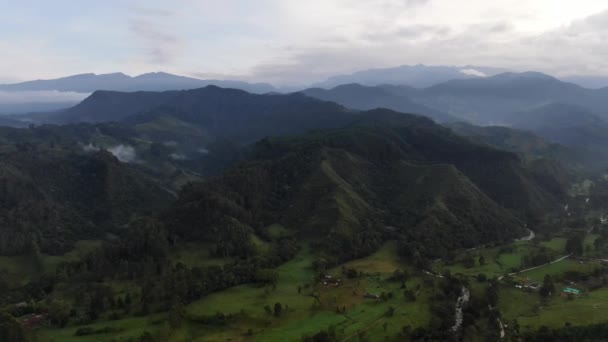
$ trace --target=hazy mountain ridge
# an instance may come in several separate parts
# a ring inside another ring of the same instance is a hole
[[[445,66],[405,65],[397,67],[372,69],[359,71],[348,75],[339,75],[331,77],[325,81],[313,84],[312,87],[327,88],[333,88],[337,86],[345,84],[356,83],[368,86],[373,86],[389,84],[396,85],[405,85],[420,88],[424,88],[448,81],[454,79],[463,79],[490,76],[506,71],[505,69],[473,66]]]
[[[302,91],[306,95],[324,100],[338,103],[350,108],[361,110],[369,110],[377,108],[385,108],[401,112],[421,115],[429,117],[438,122],[447,122],[456,121],[456,118],[437,110],[410,101],[407,97],[397,95],[382,87],[368,87],[357,84],[348,84],[329,89],[313,88]]]
[[[585,150],[594,153],[596,159],[603,159],[608,157],[608,153],[606,149],[608,145],[608,122],[594,114],[589,110],[581,106],[561,103],[553,103],[548,105],[538,107],[518,113],[513,122],[513,126],[533,131],[538,135],[550,141]]]
[[[560,144],[548,141],[534,134],[533,132],[501,126],[476,126],[471,124],[459,122],[447,125],[453,131],[478,143],[490,145],[496,148],[517,153],[522,159],[531,160],[542,158],[558,160],[572,167],[581,167],[586,161],[585,157],[576,151]]]
[[[464,116],[476,114],[477,123],[508,121],[511,114],[523,110],[557,102],[582,106],[587,108],[598,115],[605,116],[608,105],[608,100],[603,95],[602,90],[596,90],[586,89],[571,83],[562,82],[550,76],[534,72],[518,73],[510,73],[497,75],[489,78],[468,80],[455,80],[423,90],[416,99],[434,108],[443,108],[455,116],[457,112]]]
[[[91,93],[97,90],[129,91],[161,91],[200,88],[209,85],[214,85],[229,88],[236,88],[255,93],[263,93],[275,91],[274,87],[268,84],[262,83],[249,83],[240,81],[218,80],[204,80],[161,72],[154,73],[148,73],[133,77],[121,73],[101,74],[80,74],[56,79],[28,81],[20,83],[0,85],[0,90],[11,91],[31,91],[52,90]]]

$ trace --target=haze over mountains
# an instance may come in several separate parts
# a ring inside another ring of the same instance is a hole
[[[293,87],[278,88],[266,83],[253,83],[229,80],[206,80],[169,74],[162,72],[155,72],[132,77],[122,73],[100,74],[80,74],[56,79],[28,81],[19,83],[0,85],[0,114],[13,114],[56,110],[73,106],[89,94],[97,90],[107,90],[131,92],[136,91],[158,91],[192,89],[213,85],[225,88],[241,89],[252,93],[283,92],[293,91]],[[338,75],[321,82],[315,83],[310,87],[328,89],[347,84],[358,84],[364,86],[382,86],[386,85],[405,86],[424,89],[455,80],[477,80],[495,76],[509,71],[505,69],[475,66],[435,66],[415,65],[390,68],[364,70],[348,75]],[[592,78],[572,76],[563,79],[582,86],[597,89],[608,86],[608,81],[600,76]],[[362,107],[371,107],[375,100],[368,103]]]
[[[174,75],[162,72],[155,72],[132,77],[122,73],[102,74],[83,74],[48,80],[39,80],[0,85],[0,108],[0,114],[13,114],[43,111],[49,111],[71,107],[79,102],[91,93],[97,90],[107,90],[131,92],[136,91],[158,91],[192,89],[213,85],[228,88],[242,89],[252,93],[266,93],[276,90],[273,86],[263,83],[250,83],[237,81],[219,80],[204,80],[188,77]]]
[[[501,73],[491,76],[464,74],[460,68],[414,66],[397,68],[395,74],[413,80],[417,77],[434,76],[429,78],[437,80],[440,74],[448,78],[459,72],[459,79],[453,79],[424,88],[391,84],[368,86],[357,84],[347,84],[328,89],[312,88],[301,91],[303,95],[337,103],[351,109],[363,111],[381,108],[426,116],[440,123],[467,122],[478,125],[497,125],[530,131],[550,142],[584,150],[583,156],[606,155],[608,120],[608,88],[598,89],[589,89],[537,72],[513,73]],[[119,121],[135,116],[152,118],[155,114],[157,122],[169,108],[173,113],[173,118],[186,115],[187,120],[192,120],[198,115],[196,111],[204,108],[205,100],[213,89],[184,91],[173,90],[160,92],[148,91],[131,91],[138,89],[185,89],[216,81],[205,81],[159,73],[131,77],[121,74],[95,75],[82,75],[51,81],[35,81],[3,87],[17,94],[21,91],[47,91],[53,88],[68,91],[90,91],[96,87],[124,89],[131,92],[96,91],[83,102],[71,108],[48,113],[29,114],[16,117],[2,117],[3,124],[17,127],[32,123],[65,123]],[[244,88],[262,93],[275,89],[270,86],[226,81],[225,86]],[[392,73],[385,70],[361,73],[354,76],[384,75]],[[483,69],[487,74],[500,71],[496,69]],[[212,114],[212,108],[206,108],[205,112]]]
[[[330,88],[345,84],[356,83],[367,86],[371,86],[391,84],[396,85],[405,85],[420,88],[424,88],[455,79],[465,79],[492,76],[508,71],[507,69],[473,66],[435,66],[417,65],[409,66],[406,65],[397,67],[373,69],[359,71],[349,75],[339,75],[331,77],[325,81],[313,84],[313,87]]]
[[[126,75],[122,73],[102,74],[83,74],[48,80],[41,80],[29,81],[20,83],[0,85],[0,90],[7,91],[44,91],[52,90],[73,92],[90,93],[97,90],[132,91],[158,91],[200,88],[211,84],[222,87],[242,89],[252,93],[264,93],[276,90],[270,84],[258,83],[253,84],[237,81],[215,80],[204,80],[161,72],[155,72],[139,75],[134,77]]]

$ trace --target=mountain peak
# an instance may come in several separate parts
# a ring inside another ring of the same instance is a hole
[[[165,72],[159,71],[157,72],[153,72],[141,74],[133,78],[140,79],[160,79],[165,78],[182,77]]]
[[[499,80],[513,81],[520,80],[538,80],[555,81],[559,81],[559,80],[549,75],[540,72],[530,71],[525,72],[507,72],[496,75],[490,78],[493,78]]]

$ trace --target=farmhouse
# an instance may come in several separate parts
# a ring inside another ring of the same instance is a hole
[[[342,285],[342,279],[340,278],[335,278],[329,275],[327,275],[324,277],[323,284],[324,286],[331,287],[337,287]]]
[[[541,285],[541,284],[536,283],[532,283],[532,284],[525,285],[524,288],[529,289],[533,291],[538,291],[540,289]]]
[[[44,313],[40,314],[31,314],[31,316],[27,318],[22,321],[22,325],[26,328],[31,329],[45,324],[47,320],[48,316],[48,314]]]
[[[380,297],[380,296],[376,294],[366,293],[364,296],[364,298],[373,299],[379,299]]]

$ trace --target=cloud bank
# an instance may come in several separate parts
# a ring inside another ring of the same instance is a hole
[[[4,54],[0,67],[0,79],[25,79],[48,78],[87,72],[105,73],[119,71],[134,74],[160,70],[184,75],[211,75],[220,78],[274,83],[278,85],[311,83],[335,75],[363,69],[419,64],[440,65],[486,65],[521,71],[535,70],[566,76],[571,74],[608,75],[608,32],[608,3],[604,0],[569,1],[563,0],[390,0],[245,0],[205,1],[185,0],[177,4],[159,0],[105,1],[89,6],[74,7],[69,0],[59,0],[51,2],[39,2],[37,11],[10,1],[0,13],[0,49]]]

